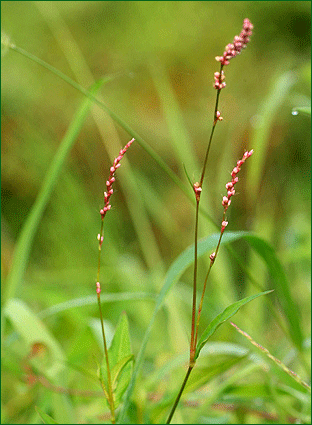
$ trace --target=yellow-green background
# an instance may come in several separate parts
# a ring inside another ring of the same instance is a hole
[[[222,218],[221,200],[232,169],[245,150],[254,149],[254,153],[242,169],[235,197],[228,212],[228,230],[251,230],[273,245],[287,275],[291,294],[301,313],[302,332],[309,348],[310,317],[310,116],[303,113],[292,115],[292,108],[310,106],[310,1],[223,2],[173,1],[53,1],[3,1],[1,5],[2,29],[15,44],[49,63],[86,88],[101,77],[109,75],[115,77],[101,89],[100,98],[147,142],[188,186],[183,163],[192,181],[198,181],[212,122],[216,91],[213,87],[213,74],[220,68],[215,59],[241,30],[243,19],[248,17],[255,26],[248,48],[225,68],[227,87],[221,92],[219,108],[224,119],[217,125],[208,164],[201,203],[216,223]],[[98,247],[96,237],[100,227],[99,209],[103,206],[103,193],[113,159],[132,136],[120,128],[104,111],[94,106],[64,166],[35,236],[26,272],[15,296],[28,304],[36,313],[55,304],[95,293]],[[165,273],[176,257],[194,241],[194,205],[138,144],[133,144],[127,153],[117,174],[111,210],[105,219],[105,240],[103,245],[101,277],[103,292],[139,292],[158,293],[162,286]],[[2,287],[4,291],[16,241],[39,191],[46,172],[83,98],[82,94],[52,73],[10,49],[2,56]],[[159,315],[148,348],[143,374],[154,371],[174,355],[187,350],[190,329],[192,271],[190,269],[168,299],[169,307]],[[100,350],[90,328],[90,319],[99,317],[96,304],[72,309],[45,319],[46,324],[72,363],[96,369],[93,358]],[[221,248],[209,285],[203,320],[208,322],[228,304],[254,291],[244,273]],[[269,313],[264,301],[256,302],[237,315],[237,324],[283,361],[294,349]],[[3,410],[6,423],[35,423],[34,406],[47,390],[41,388],[38,393],[20,382],[22,373],[13,373],[9,364],[3,372]],[[105,303],[104,315],[114,328],[122,311],[128,314],[134,355],[139,347],[153,310],[153,300]],[[233,245],[264,289],[274,288],[263,263],[242,242]],[[89,412],[90,400],[75,399],[76,415],[90,422],[100,414],[101,407]],[[250,347],[230,326],[223,326],[214,337],[216,341],[236,342]],[[200,225],[200,238],[209,235],[216,228],[202,217]],[[76,375],[68,385],[88,389],[90,384]],[[288,365],[308,379],[294,355]],[[200,263],[199,278],[205,275],[207,259]],[[20,364],[24,355],[16,351],[16,363]],[[252,423],[263,420],[252,415]]]

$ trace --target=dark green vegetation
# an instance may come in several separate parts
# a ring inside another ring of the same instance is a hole
[[[84,87],[90,89],[158,154],[180,181],[174,182],[137,140],[129,149],[116,176],[112,208],[105,219],[101,274],[103,312],[108,334],[114,331],[123,311],[127,312],[133,354],[139,371],[125,420],[134,423],[164,423],[183,379],[188,358],[191,311],[192,256],[186,250],[194,240],[194,204],[183,166],[194,182],[199,176],[212,122],[215,97],[213,74],[220,68],[215,58],[241,29],[243,19],[249,17],[255,28],[249,47],[225,69],[227,85],[219,99],[223,119],[216,128],[201,200],[200,239],[218,232],[223,210],[221,203],[232,168],[247,148],[255,152],[241,172],[236,194],[227,215],[229,221],[219,255],[210,276],[202,316],[201,332],[231,303],[269,289],[276,290],[245,305],[231,320],[306,381],[310,381],[310,116],[299,109],[310,105],[310,2],[2,2],[2,28],[15,44],[50,64]],[[41,423],[40,412],[50,415],[59,423],[90,423],[109,422],[108,409],[95,373],[103,354],[95,287],[100,213],[109,168],[120,149],[132,138],[114,119],[55,74],[10,49],[2,57],[2,291],[3,296],[2,361],[2,423]],[[201,352],[172,423],[269,423],[310,422],[309,392],[280,368],[226,322],[215,332]],[[200,289],[217,236],[202,243],[198,283]],[[293,108],[298,108],[299,115],[292,115]],[[236,233],[243,230],[254,234]]]

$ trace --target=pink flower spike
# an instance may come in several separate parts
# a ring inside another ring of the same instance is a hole
[[[229,43],[225,48],[223,56],[216,56],[216,60],[222,64],[223,66],[228,65],[230,60],[234,57],[241,53],[242,49],[246,48],[247,45],[250,40],[252,33],[253,26],[247,17],[244,21],[242,30],[239,36],[237,34],[234,38],[233,43]]]
[[[113,190],[112,185],[115,181],[114,172],[121,166],[120,162],[127,150],[135,140],[136,139],[131,139],[125,146],[124,148],[120,150],[119,154],[115,159],[113,163],[113,166],[110,167],[110,173],[109,178],[106,182],[107,192],[104,192],[104,201],[105,207],[99,211],[101,212],[102,218],[103,219],[106,213],[110,208],[111,210],[110,199],[111,195],[113,194]]]
[[[222,205],[224,208],[224,213],[226,212],[231,203],[231,199],[230,198],[235,195],[235,191],[234,186],[238,181],[238,179],[237,174],[238,174],[240,170],[240,166],[244,163],[247,158],[252,155],[253,151],[252,149],[250,152],[246,151],[243,156],[242,160],[237,161],[237,166],[232,170],[231,174],[232,178],[230,182],[228,182],[225,186],[227,190],[227,196],[223,196],[222,201]],[[224,220],[223,219],[221,230],[222,234],[224,230],[228,223]]]

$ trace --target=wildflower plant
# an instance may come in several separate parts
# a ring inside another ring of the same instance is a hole
[[[216,98],[210,135],[203,162],[201,174],[197,181],[191,183],[191,195],[169,167],[147,143],[100,100],[95,96],[103,82],[98,82],[88,91],[55,68],[12,43],[7,37],[2,36],[2,45],[6,51],[10,49],[38,63],[68,83],[86,97],[80,110],[52,163],[35,205],[26,222],[13,261],[11,274],[8,279],[4,313],[19,332],[24,333],[36,349],[31,357],[37,357],[38,347],[50,348],[54,362],[58,366],[43,378],[44,368],[40,371],[42,377],[36,375],[34,370],[30,369],[29,377],[56,392],[74,394],[72,390],[57,385],[57,378],[63,374],[66,356],[56,343],[53,348],[53,338],[46,331],[36,334],[42,327],[38,317],[36,322],[31,318],[30,312],[23,303],[13,297],[19,287],[28,259],[32,240],[68,152],[73,144],[92,103],[96,104],[104,110],[133,137],[118,154],[109,170],[102,208],[100,209],[101,223],[100,231],[97,236],[98,244],[98,263],[95,289],[100,318],[104,355],[102,363],[98,365],[98,376],[109,410],[109,419],[111,423],[124,423],[131,417],[130,412],[134,404],[130,405],[133,392],[143,363],[144,353],[155,318],[162,305],[167,294],[182,273],[188,266],[193,265],[192,309],[188,369],[174,400],[170,399],[172,403],[166,423],[170,423],[203,347],[219,326],[236,314],[241,307],[260,296],[273,291],[263,291],[239,300],[228,306],[212,320],[200,335],[200,322],[209,275],[218,255],[221,243],[229,235],[224,236],[228,223],[227,213],[235,195],[238,176],[245,161],[253,155],[253,150],[246,151],[237,162],[231,173],[231,178],[225,185],[226,193],[220,202],[223,213],[217,237],[205,252],[209,253],[209,263],[202,287],[201,296],[198,303],[198,260],[203,241],[198,241],[199,213],[200,202],[205,193],[204,183],[211,145],[217,123],[223,119],[219,106],[220,93],[226,86],[224,68],[247,47],[252,34],[253,26],[249,19],[244,19],[242,31],[226,46],[222,55],[215,58],[220,65],[219,71],[215,72],[213,86],[216,91]],[[125,154],[135,140],[162,168],[173,181],[194,201],[195,207],[194,246],[191,252],[192,257],[181,254],[182,263],[175,269],[172,264],[166,276],[170,276],[157,296],[154,312],[143,339],[142,344],[135,360],[131,350],[128,323],[126,314],[122,314],[116,327],[113,339],[109,345],[103,320],[102,305],[105,292],[101,283],[101,254],[104,247],[104,220],[111,207],[111,197],[114,192],[114,185],[117,171]],[[232,323],[237,330],[298,383],[311,393],[311,388],[296,374],[248,335]],[[37,407],[37,412],[46,423],[58,423],[52,418]],[[29,325],[20,331],[22,323],[31,321],[36,324],[29,333]],[[272,269],[279,275],[278,261],[273,260]],[[137,416],[144,422],[146,417],[141,410]],[[292,305],[286,295],[287,309],[291,310]],[[70,423],[67,418],[62,423]],[[165,400],[165,409],[169,408]],[[174,270],[174,276],[169,274]],[[43,342],[38,346],[38,340]],[[269,248],[267,252],[272,253]]]
[[[223,68],[229,64],[231,59],[239,55],[249,42],[253,27],[249,19],[245,19],[242,30],[239,36],[235,36],[233,42],[226,46],[223,55],[215,58],[220,64],[220,71],[214,73],[214,87],[217,91],[214,114],[213,124],[205,156],[200,181],[193,184],[196,205],[195,222],[194,264],[193,287],[192,316],[191,326],[190,357],[188,369],[178,394],[169,415],[166,424],[170,423],[183,392],[186,384],[198,358],[200,351],[216,328],[220,324],[236,313],[239,307],[255,298],[255,296],[246,298],[238,303],[235,303],[223,312],[224,314],[215,318],[215,325],[208,327],[198,342],[198,333],[205,292],[210,271],[216,259],[223,234],[228,223],[226,220],[226,212],[231,203],[231,198],[235,193],[234,185],[239,181],[237,175],[240,170],[242,165],[252,154],[253,150],[245,152],[241,160],[238,161],[231,174],[232,180],[226,184],[227,194],[222,200],[222,205],[224,209],[219,240],[216,249],[210,256],[210,264],[204,282],[201,299],[197,311],[197,283],[198,261],[198,235],[199,213],[199,207],[203,189],[203,185],[208,159],[214,132],[218,121],[224,120],[218,108],[220,93],[226,86]],[[256,295],[256,297],[260,295],[270,292],[269,291]]]
[[[100,209],[101,221],[101,228],[97,238],[99,242],[98,267],[97,275],[96,290],[100,316],[102,336],[103,340],[105,363],[104,368],[99,367],[99,377],[104,393],[109,405],[111,416],[111,422],[116,423],[115,411],[116,407],[116,396],[114,393],[117,389],[117,381],[124,369],[133,358],[132,354],[129,352],[130,344],[127,338],[128,332],[125,333],[126,341],[123,341],[123,347],[127,349],[120,353],[119,347],[117,346],[117,351],[115,354],[114,345],[121,345],[121,341],[113,342],[112,343],[111,357],[108,349],[103,319],[100,294],[101,294],[100,275],[101,257],[102,247],[104,239],[104,219],[107,213],[111,208],[110,199],[113,193],[113,184],[115,181],[115,172],[121,166],[120,162],[126,152],[134,141],[132,138],[119,153],[110,169],[109,179],[106,182],[106,190],[104,193],[104,206]],[[114,339],[118,340],[119,334],[121,338],[123,327],[127,327],[127,323],[122,317],[122,320],[117,328]],[[127,384],[122,386],[123,390],[119,392],[118,396],[121,397],[126,388]]]

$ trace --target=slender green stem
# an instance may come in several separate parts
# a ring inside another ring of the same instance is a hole
[[[219,249],[223,233],[223,231],[221,231],[218,243],[214,254],[214,258],[212,259],[211,260],[205,279],[201,298],[198,310],[196,327],[195,340],[194,339],[195,351],[196,349],[197,341],[198,337],[198,333],[200,318],[201,313],[203,304],[204,297],[206,289],[208,279],[210,272],[211,269],[216,259]],[[223,215],[223,221],[225,218],[225,212]]]
[[[202,307],[204,294],[209,273],[206,278],[200,304],[199,313],[197,317],[197,325],[196,322],[196,304],[197,282],[198,254],[198,233],[199,213],[200,191],[199,193],[195,191],[196,206],[195,219],[195,233],[194,256],[194,264],[193,287],[192,312],[191,330],[190,353],[190,359],[189,368],[173,407],[166,423],[170,423],[172,417],[179,401],[190,373],[194,366],[196,361],[195,358],[197,338],[200,314]],[[219,99],[221,89],[218,89],[217,92],[214,113],[213,123],[205,156],[200,181],[197,187],[202,188],[204,178],[209,154],[213,136],[218,119],[217,115]],[[220,74],[221,74],[223,66],[221,63]],[[219,248],[221,237],[220,238],[217,249]]]
[[[105,333],[103,318],[101,306],[100,295],[100,289],[97,293],[97,297],[99,309],[101,326],[104,350],[107,372],[108,396],[108,402],[110,407],[111,415],[111,421],[114,425],[116,423],[115,414],[115,410],[113,393],[111,375],[110,367],[109,362],[108,351]],[[100,275],[101,255],[101,251],[103,239],[104,221],[102,217],[101,223],[101,227],[99,237],[99,245],[98,264],[97,277],[97,281],[99,284]]]
[[[210,150],[211,145],[213,136],[217,122],[218,122],[217,115],[219,99],[221,89],[218,89],[217,92],[215,106],[214,115],[214,119],[212,128],[210,136],[203,165],[202,173],[200,181],[200,187],[202,187],[203,182],[206,170],[206,167]],[[222,73],[223,65],[221,64],[220,70],[220,74]]]
[[[180,399],[191,372],[194,366],[189,365],[186,375],[183,382],[180,390],[173,406],[166,422],[166,424],[170,424],[170,423],[175,411]]]
[[[111,421],[114,425],[116,423],[115,416],[115,410],[113,394],[112,388],[111,375],[108,356],[107,342],[106,341],[104,326],[102,312],[100,299],[100,295],[99,293],[97,297],[98,301],[99,309],[100,313],[100,317],[102,333],[104,348],[104,349],[107,371],[108,389],[109,397],[108,401],[109,403],[111,414]]]
[[[194,256],[194,268],[193,287],[193,291],[192,314],[191,335],[190,348],[190,366],[194,366],[195,353],[196,349],[195,332],[196,310],[196,304],[197,282],[197,276],[198,246],[198,229],[199,207],[199,198],[196,202],[196,207],[195,230],[195,243],[194,247],[195,251]]]
[[[197,247],[198,243],[198,222],[199,210],[200,194],[198,196],[195,192],[196,202],[195,230],[194,259],[194,267],[193,290],[192,313],[191,333],[190,350],[190,365],[194,365],[196,346],[195,326],[196,318],[196,303],[197,281],[197,275],[198,253]],[[214,112],[214,116],[213,123],[206,152],[202,170],[201,178],[199,183],[199,187],[202,188],[202,186],[205,174],[210,149],[215,128],[218,121],[217,115],[219,99],[221,89],[218,89],[217,92]],[[223,65],[221,65],[220,70],[220,76],[222,72]]]

